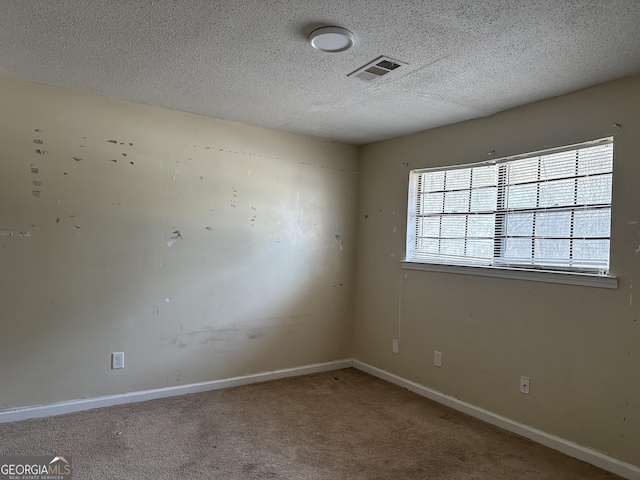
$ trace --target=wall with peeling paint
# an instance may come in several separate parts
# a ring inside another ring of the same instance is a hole
[[[0,409],[186,384],[351,357],[357,183],[357,151],[355,147],[169,110],[140,105],[33,84],[0,79],[0,343]],[[110,370],[110,352],[125,351],[125,370]]]
[[[640,242],[640,77],[635,76],[484,118],[369,145],[362,148],[357,261],[357,281],[354,355],[357,359],[530,426],[603,452],[640,467],[640,295],[632,295],[640,285],[640,256],[635,252]],[[620,282],[617,290],[400,269],[405,250],[407,186],[409,169],[483,161],[493,149],[496,158],[610,136],[615,137],[611,269]],[[531,395],[519,394],[519,376],[531,377]],[[433,367],[433,350],[442,351],[442,368]],[[392,339],[400,337],[399,354],[392,354]]]

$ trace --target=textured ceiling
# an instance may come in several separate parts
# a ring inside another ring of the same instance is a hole
[[[640,72],[640,0],[399,0],[247,0],[223,1],[201,0],[1,0],[0,5],[0,76],[15,78],[335,140],[360,144],[478,117],[634,73]],[[357,42],[352,50],[334,55],[315,51],[306,40],[310,31],[324,25],[338,25],[353,31]],[[409,64],[370,84],[345,76],[382,54]]]

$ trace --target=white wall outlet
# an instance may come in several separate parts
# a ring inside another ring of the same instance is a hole
[[[527,377],[521,376],[520,379],[520,392],[528,395],[530,392],[530,379]]]
[[[438,351],[434,351],[434,357],[433,362],[434,366],[441,368],[442,366],[442,353]]]
[[[399,340],[397,339],[393,339],[392,342],[392,351],[394,354],[398,354],[399,352]]]
[[[124,352],[114,352],[112,353],[111,362],[111,368],[114,369],[123,369],[124,367]]]

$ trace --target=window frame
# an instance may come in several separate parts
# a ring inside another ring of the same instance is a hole
[[[507,165],[511,162],[537,157],[540,166],[541,157],[601,145],[611,144],[613,150],[613,136],[596,140],[520,154],[484,162],[416,169],[412,170],[409,175],[409,183],[405,258],[401,263],[401,267],[406,269],[445,272],[497,277],[523,279],[537,281],[583,285],[608,288],[617,288],[617,278],[609,271],[611,256],[611,231],[609,227],[607,270],[602,269],[598,271],[584,267],[521,264],[504,262],[506,250],[504,240],[498,249],[497,243],[488,265],[474,262],[472,258],[456,261],[450,259],[431,261],[427,258],[420,259],[413,255],[418,230],[417,211],[419,207],[418,198],[424,198],[428,191],[423,190],[418,195],[418,177],[426,172],[451,171],[462,169],[471,169],[486,166]],[[505,234],[497,234],[497,229],[502,227],[498,218],[506,219],[511,209],[495,205],[493,242]],[[574,240],[581,238],[573,235],[574,215],[578,209],[565,208],[572,212],[571,233],[568,238],[571,250],[569,256],[562,260],[571,263]],[[497,202],[501,202],[500,197],[512,184],[505,181],[504,177],[497,180]],[[471,195],[475,187],[470,182],[469,189],[469,214],[466,214],[464,239],[465,243],[469,241],[468,232],[469,215],[471,214]],[[443,204],[441,213],[435,212],[435,217],[439,217],[441,227],[443,218],[448,215]],[[534,210],[539,213],[545,211],[537,198]],[[568,177],[573,179],[577,188],[579,176],[577,170],[574,176]],[[608,205],[610,224],[612,219],[612,199]],[[538,194],[542,179],[538,176],[537,182]],[[503,175],[503,169],[499,168],[496,176]],[[532,232],[531,242],[536,241],[536,235]],[[610,172],[604,173],[613,177],[613,164]],[[438,235],[438,242],[442,242],[441,231]],[[574,203],[578,207],[589,203]],[[536,256],[532,253],[532,263]],[[611,184],[611,194],[614,188]]]

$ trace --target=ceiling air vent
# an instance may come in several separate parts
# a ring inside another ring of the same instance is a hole
[[[368,82],[378,79],[394,71],[400,67],[407,64],[387,57],[382,56],[347,75],[348,77],[355,77]]]

